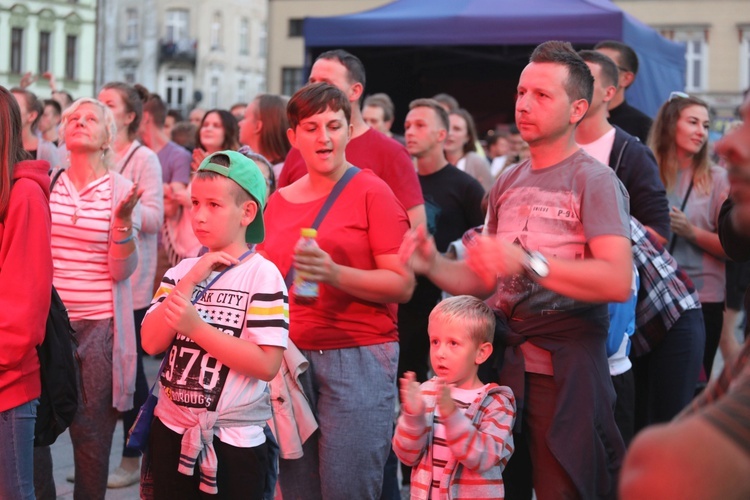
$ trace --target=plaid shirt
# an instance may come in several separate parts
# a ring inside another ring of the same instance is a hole
[[[630,217],[633,258],[641,280],[636,309],[636,332],[632,339],[632,354],[639,356],[647,353],[658,344],[679,318],[684,311],[702,307],[694,284],[668,251],[635,219]]]

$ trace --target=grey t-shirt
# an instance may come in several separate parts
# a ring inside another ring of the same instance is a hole
[[[671,253],[696,286],[701,302],[710,303],[723,302],[725,297],[725,261],[717,258],[681,237],[672,234],[672,238],[675,242],[674,249]],[[687,200],[684,211],[689,221],[695,226],[713,233],[717,233],[719,211],[729,192],[729,186],[726,170],[717,166],[711,166],[712,185],[710,192],[706,193],[694,185]],[[680,208],[690,185],[691,173],[678,171],[676,188],[667,195],[670,207]],[[671,248],[672,240],[668,247]]]
[[[587,252],[586,242],[598,236],[611,235],[630,237],[629,216],[629,198],[626,190],[613,171],[584,152],[580,150],[557,164],[543,169],[533,170],[530,161],[526,161],[502,174],[491,191],[486,226],[487,233],[517,244],[530,251],[538,251],[547,256],[565,259],[583,259]],[[523,319],[551,312],[584,308],[592,305],[550,291],[523,275],[501,278],[490,303],[497,309],[503,311],[508,318]]]

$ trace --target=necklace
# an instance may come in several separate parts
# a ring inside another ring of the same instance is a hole
[[[74,206],[74,209],[70,217],[72,224],[76,225],[79,218],[79,212],[81,208],[79,205],[79,189],[68,174],[68,180],[72,187],[74,192],[71,192],[71,200]],[[89,175],[81,187],[82,190],[91,183],[96,181],[101,178],[106,174],[106,169],[102,172],[94,171],[93,175]]]

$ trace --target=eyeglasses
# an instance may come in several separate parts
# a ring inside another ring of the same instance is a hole
[[[669,97],[668,102],[670,102],[677,98],[689,98],[690,96],[686,93],[679,91],[674,91],[670,93]]]

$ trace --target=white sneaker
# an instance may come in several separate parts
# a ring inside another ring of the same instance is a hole
[[[109,474],[107,482],[107,488],[124,488],[140,482],[140,467],[133,471],[129,472],[118,466],[113,472]]]

